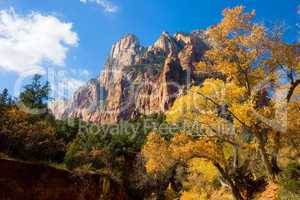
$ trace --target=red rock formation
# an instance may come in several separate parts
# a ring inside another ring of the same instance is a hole
[[[178,33],[172,36],[164,32],[155,43],[155,44],[149,47],[144,47],[140,45],[138,39],[132,35],[128,35],[123,38],[113,45],[111,52],[105,65],[102,75],[96,79],[92,80],[85,86],[80,88],[66,105],[63,111],[54,108],[60,108],[57,106],[52,106],[54,114],[59,118],[66,117],[79,117],[86,121],[92,121],[98,123],[112,123],[133,118],[143,114],[148,114],[162,112],[170,108],[175,99],[189,84],[195,77],[193,75],[194,63],[200,60],[204,52],[209,48],[203,31],[196,31],[189,34]]]

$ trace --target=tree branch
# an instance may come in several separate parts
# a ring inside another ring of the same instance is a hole
[[[288,94],[286,98],[288,103],[289,103],[294,92],[294,91],[296,88],[300,83],[300,79],[296,80],[295,82],[291,83],[291,86],[288,92]]]
[[[242,121],[231,111],[229,110],[231,109],[227,109],[228,112],[238,121],[247,129],[250,130],[252,129],[248,126]],[[199,92],[196,93],[198,94],[210,101],[217,106],[220,107],[221,105],[219,104],[211,98],[206,96]]]

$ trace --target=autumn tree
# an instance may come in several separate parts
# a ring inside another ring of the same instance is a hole
[[[231,174],[229,165],[230,163],[227,146],[216,138],[194,138],[188,134],[182,133],[177,134],[169,141],[163,138],[158,133],[151,133],[148,137],[147,142],[142,150],[142,154],[147,161],[146,166],[147,171],[157,178],[162,176],[170,180],[173,178],[165,175],[175,170],[179,166],[185,163],[189,165],[194,162],[194,168],[196,163],[203,172],[206,177],[205,182],[207,183],[211,182],[218,175],[220,175],[222,180],[231,188],[233,195],[236,199],[246,199],[251,195],[247,193],[247,187],[252,184],[258,186],[254,180],[251,184],[247,179],[244,179],[248,177],[234,176]],[[200,161],[194,159],[203,159],[202,161],[206,162],[206,168],[199,166]],[[244,185],[245,182],[248,186]],[[204,185],[200,186],[204,188]]]
[[[283,124],[287,123],[293,119],[289,118],[283,123],[282,115],[289,113],[294,109],[289,109],[292,105],[300,103],[290,101],[296,88],[300,84],[299,75],[299,44],[286,44],[281,40],[277,38],[273,38],[268,35],[265,26],[252,22],[256,12],[244,13],[244,7],[237,7],[233,9],[224,9],[224,19],[217,25],[213,27],[208,31],[208,36],[215,47],[207,51],[203,62],[198,63],[198,69],[201,73],[205,68],[206,72],[220,72],[225,76],[225,80],[206,80],[201,88],[197,87],[191,89],[192,96],[199,95],[202,100],[202,104],[196,101],[194,102],[200,105],[196,108],[202,112],[198,117],[205,117],[199,121],[205,123],[213,121],[219,123],[232,123],[236,135],[250,134],[254,136],[258,148],[267,173],[270,178],[274,180],[274,177],[278,171],[276,162],[280,144],[280,133],[286,130]],[[274,151],[272,155],[272,163],[269,159],[264,139],[273,135],[274,145]],[[289,84],[283,83],[281,80],[287,80]],[[205,129],[212,129],[210,127],[203,125]],[[285,76],[282,78],[282,71]],[[173,110],[178,109],[174,106]],[[289,110],[285,112],[286,107]]]
[[[214,132],[224,138],[224,136],[234,138],[247,134],[251,134],[256,137],[257,141],[265,167],[269,177],[273,180],[274,176],[265,147],[263,139],[266,130],[251,111],[255,110],[259,113],[264,112],[269,102],[267,93],[263,91],[268,89],[268,84],[273,77],[260,87],[258,84],[263,83],[267,73],[272,76],[272,72],[266,70],[263,64],[266,49],[264,46],[267,39],[265,29],[262,25],[256,24],[252,22],[255,12],[244,13],[244,7],[237,7],[233,9],[225,9],[223,14],[224,18],[219,24],[213,27],[208,31],[208,35],[215,47],[206,52],[204,62],[199,63],[198,69],[201,73],[203,67],[210,72],[218,71],[225,75],[225,80],[209,79],[204,82],[202,87],[194,87],[190,90],[193,100],[194,106],[188,114],[193,115],[197,113],[199,121],[206,132]],[[168,116],[172,116],[173,110],[180,110],[181,108],[176,108],[176,103]],[[216,127],[224,127],[221,133]],[[180,118],[188,113],[183,113],[183,115],[179,114]],[[199,111],[199,114],[194,111]],[[234,132],[230,131],[234,129]]]
[[[271,57],[265,61],[266,66],[267,66],[272,70],[278,72],[278,79],[276,80],[275,89],[283,91],[282,95],[277,103],[279,104],[279,108],[282,112],[286,114],[285,118],[286,118],[287,123],[283,129],[285,130],[275,130],[273,139],[274,141],[274,148],[272,154],[272,165],[275,170],[279,170],[277,159],[280,148],[282,145],[282,138],[291,138],[291,136],[297,136],[297,138],[293,137],[292,138],[297,140],[300,135],[299,129],[300,125],[295,120],[299,112],[300,101],[299,97],[300,73],[300,43],[296,44],[288,44],[283,41],[281,37],[273,37],[268,41],[267,46],[270,50]],[[296,123],[293,123],[294,120]]]
[[[275,181],[279,169],[277,165],[277,157],[282,143],[282,139],[290,134],[299,136],[300,125],[296,123],[289,123],[297,119],[297,112],[299,115],[299,98],[298,87],[300,83],[299,78],[299,44],[286,44],[281,40],[273,38],[268,34],[264,26],[254,22],[255,10],[247,14],[242,6],[231,9],[225,9],[223,13],[224,17],[220,23],[210,28],[207,33],[209,39],[212,45],[211,49],[206,52],[203,60],[197,64],[196,73],[204,73],[221,74],[221,76],[207,79],[199,86],[192,86],[186,94],[178,98],[171,109],[167,114],[167,122],[183,124],[187,127],[199,126],[199,137],[192,142],[188,142],[183,152],[175,152],[180,155],[189,152],[189,159],[195,155],[209,159],[219,171],[230,187],[236,199],[245,199],[243,192],[236,180],[229,176],[230,172],[226,170],[230,165],[235,175],[241,167],[250,169],[255,150],[259,152],[261,162],[270,181]],[[153,171],[152,167],[156,162],[160,163],[159,172],[169,166],[175,160],[169,148],[162,148],[162,155],[168,155],[163,158],[159,158],[159,152],[154,158],[145,153],[147,159],[149,171]],[[230,159],[224,159],[220,146],[230,145],[232,150]],[[176,149],[182,144],[185,140],[179,140]],[[151,152],[146,144],[144,151]],[[160,144],[166,146],[163,141],[158,140]],[[150,144],[153,138],[149,138]],[[161,149],[156,146],[156,150]],[[206,146],[207,142],[211,145]]]
[[[46,112],[39,115],[33,115],[19,108],[19,104],[14,104],[6,89],[0,95],[1,110],[0,108],[0,151],[4,152],[8,155],[26,160],[43,160],[57,162],[62,162],[65,152],[65,144],[57,136],[56,128],[52,120],[54,117]],[[39,80],[42,78],[36,74],[31,84],[26,85],[18,100],[22,102],[31,108],[45,108],[47,112],[47,105],[45,101],[48,97],[49,87],[48,83],[43,83]]]
[[[40,160],[57,162],[61,162],[63,159],[65,151],[65,145],[62,141],[57,139],[54,128],[45,120],[38,120],[32,121],[30,114],[24,112],[20,110],[15,106],[11,106],[13,107],[7,108],[3,111],[5,116],[0,118],[0,151],[4,152],[10,156],[26,160]]]

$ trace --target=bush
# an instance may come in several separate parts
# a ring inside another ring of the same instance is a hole
[[[81,121],[77,118],[69,118],[71,119],[58,120],[57,119],[55,123],[56,129],[56,134],[59,139],[61,139],[67,144],[73,141],[76,137],[80,130]]]
[[[77,135],[76,139],[72,142],[68,148],[64,161],[67,167],[72,169],[78,167],[80,167],[87,164],[91,164],[91,167],[96,170],[105,167],[106,162],[109,156],[108,149],[107,150],[108,144],[108,139],[104,137],[104,136],[100,134],[90,133],[81,134]]]
[[[295,199],[295,200],[300,198],[300,165],[297,163],[292,163],[286,167],[280,175],[279,181],[280,187],[280,193],[281,199]]]
[[[55,134],[55,129],[45,120],[38,120],[32,121],[30,115],[23,112],[14,107],[2,110],[4,117],[0,117],[0,150],[6,153],[11,156],[19,158],[25,160],[37,160],[59,162],[63,161],[65,150],[65,146],[62,140],[58,139]]]

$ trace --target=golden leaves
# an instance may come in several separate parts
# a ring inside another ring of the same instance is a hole
[[[193,158],[195,159],[191,159],[188,163],[189,171],[189,173],[194,174],[198,173],[197,174],[201,173],[206,181],[212,182],[213,180],[219,173],[217,169],[209,160],[201,158]]]
[[[300,44],[293,45],[281,43],[277,42],[278,43],[274,43],[272,47],[272,59],[274,59],[278,62],[277,63],[289,68],[295,68],[299,67],[300,52],[299,47],[300,49]]]
[[[147,138],[147,142],[144,146],[142,150],[142,154],[143,156],[147,161],[146,165],[146,169],[147,171],[155,174],[159,174],[160,172],[164,172],[168,170],[171,165],[172,167],[173,161],[173,160],[171,156],[171,152],[169,151],[168,142],[166,141],[157,134],[155,133],[150,133],[148,137]]]
[[[251,101],[247,101],[247,102],[240,104],[241,103],[236,103],[232,104],[231,109],[230,107],[231,112],[235,115],[234,121],[234,125],[236,128],[240,128],[244,126],[244,124],[250,127],[256,122],[256,118],[253,114],[254,108],[254,103]],[[243,124],[241,123],[242,121],[243,123]]]
[[[155,133],[151,133],[147,138],[147,142],[144,146],[142,150],[142,156],[147,160],[146,167],[147,171],[153,173],[158,174],[162,172],[165,172],[171,167],[178,161],[186,162],[193,158],[204,158],[223,164],[226,162],[224,156],[222,148],[217,145],[214,140],[202,139],[194,139],[190,136],[184,133],[179,133],[174,136],[171,141],[167,141]]]
[[[214,47],[205,53],[205,60],[207,60],[211,69],[215,71],[220,72],[226,76],[230,80],[234,80],[239,85],[248,89],[253,87],[265,78],[265,70],[256,70],[264,65],[262,65],[264,55],[266,52],[265,44],[267,39],[265,26],[253,23],[252,20],[255,15],[255,11],[248,13],[244,12],[246,8],[240,6],[230,9],[225,9],[223,13],[224,17],[222,21],[217,25],[212,27],[208,32],[208,36],[214,45]],[[200,66],[204,67],[205,66],[202,62]]]
[[[181,200],[202,200],[206,199],[206,196],[204,196],[200,193],[196,191],[190,190],[192,191],[184,191],[181,196],[180,199]]]
[[[223,19],[218,25],[213,27],[209,30],[209,34],[210,38],[212,38],[216,41],[221,41],[225,39],[231,33],[235,34],[236,35],[242,30],[247,30],[251,29],[251,23],[250,23],[252,19],[255,15],[255,11],[253,11],[249,13],[244,13],[245,8],[243,6],[239,6],[231,9],[224,9],[223,14],[224,18]]]
[[[222,80],[211,78],[204,81],[201,86],[195,86],[190,89],[187,94],[176,99],[171,109],[167,114],[167,121],[171,123],[184,123],[189,126],[198,123],[201,127],[200,132],[201,138],[195,138],[183,133],[178,134],[169,141],[159,138],[148,140],[146,146],[147,152],[156,156],[146,156],[149,166],[158,171],[170,167],[177,162],[191,163],[194,158],[206,159],[211,163],[215,162],[225,167],[230,161],[234,153],[232,145],[241,150],[240,152],[247,154],[261,147],[258,142],[261,138],[256,135],[264,134],[267,138],[272,133],[277,131],[274,122],[282,122],[279,120],[287,120],[288,125],[285,134],[291,138],[300,134],[300,123],[299,119],[300,108],[299,97],[300,93],[299,85],[295,90],[291,102],[286,102],[286,93],[280,101],[275,90],[287,90],[291,88],[292,83],[296,83],[300,76],[299,52],[300,44],[288,45],[279,40],[275,41],[268,37],[264,26],[251,22],[256,12],[244,13],[244,7],[237,7],[232,9],[224,9],[224,18],[219,24],[209,29],[208,36],[212,43],[213,47],[205,53],[204,59],[196,65],[196,72],[217,72],[222,74]],[[192,199],[200,192],[192,189],[182,195],[183,199]],[[279,76],[282,71],[287,74],[284,80]],[[272,148],[270,140],[268,140],[265,148]],[[164,153],[151,152],[150,147]],[[154,146],[160,143],[164,146],[160,148]],[[168,162],[164,167],[161,162]],[[284,143],[283,136],[279,142]],[[163,158],[159,158],[165,154],[169,155]],[[256,139],[252,140],[250,133]],[[202,166],[200,162],[195,166]],[[152,144],[155,140],[160,142]],[[287,105],[286,109],[280,109]],[[246,135],[247,141],[243,140]]]
[[[246,89],[237,85],[233,82],[225,82],[221,80],[211,79],[206,79],[204,82],[202,87],[192,87],[187,95],[178,98],[174,103],[172,107],[168,113],[167,111],[167,121],[171,123],[185,122],[187,124],[192,124],[199,121],[203,128],[211,129],[212,128],[218,129],[218,125],[226,126],[226,120],[219,116],[219,111],[220,107],[226,105],[230,109],[233,104],[236,106],[240,103],[244,102],[245,95],[246,93]]]
[[[210,72],[212,69],[210,69],[207,63],[202,61],[201,61],[197,63],[195,67],[195,71],[199,73],[199,72],[202,73]]]

